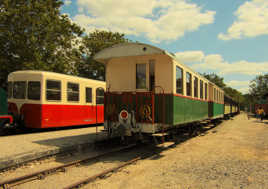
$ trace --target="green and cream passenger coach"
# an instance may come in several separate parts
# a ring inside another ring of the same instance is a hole
[[[176,59],[173,55],[161,49],[147,44],[135,43],[123,43],[104,49],[95,55],[94,59],[106,65],[106,82],[107,90],[105,93],[104,112],[105,128],[112,134],[117,134],[130,136],[135,133],[156,133],[179,126],[208,119],[215,119],[224,117],[224,91],[214,84]]]

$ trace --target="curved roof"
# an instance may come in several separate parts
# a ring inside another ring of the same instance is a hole
[[[120,43],[104,49],[95,54],[94,59],[95,60],[102,63],[107,63],[109,59],[123,57],[132,56],[151,55],[161,54],[166,55],[175,60],[181,64],[185,67],[186,67],[197,75],[201,77],[208,82],[212,83],[203,76],[193,70],[186,65],[182,63],[176,57],[176,56],[166,51],[154,46],[142,43]]]
[[[112,46],[108,48],[106,48],[95,54],[94,59],[100,62],[105,63],[107,59],[119,57],[136,56],[144,55],[161,54],[167,54],[166,51],[165,51],[161,49],[147,44],[139,43],[120,43],[122,44],[117,44]]]
[[[74,79],[85,80],[99,83],[103,83],[103,84],[106,82],[102,81],[96,80],[82,77],[70,75],[59,73],[47,71],[35,70],[22,70],[18,71],[15,71],[10,73],[8,76],[9,79],[17,75],[36,75],[45,76],[49,76],[53,78],[54,77],[59,77],[67,79]]]

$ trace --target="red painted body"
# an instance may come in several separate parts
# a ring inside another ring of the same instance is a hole
[[[103,111],[104,113],[103,105],[94,106],[86,105],[61,105],[51,104],[53,105],[47,104],[23,104],[19,111],[20,115],[23,119],[26,127],[31,128],[41,128],[62,127],[80,125],[84,125],[100,123],[104,123]],[[14,103],[10,103],[10,107],[15,111],[16,111]]]
[[[10,124],[13,124],[13,117],[10,115],[1,115],[0,117],[0,121],[2,119],[6,119],[4,120],[8,119]]]

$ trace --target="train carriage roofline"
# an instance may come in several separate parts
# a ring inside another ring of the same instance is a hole
[[[160,54],[165,55],[169,57],[173,60],[178,63],[183,67],[189,69],[193,73],[201,78],[208,83],[210,83],[223,91],[220,87],[210,81],[203,76],[186,65],[179,60],[176,56],[171,53],[167,52],[167,51],[154,46],[142,43],[120,43],[104,49],[94,55],[93,59],[99,62],[104,64],[108,63],[110,59],[124,57],[139,56],[152,55],[156,55]]]
[[[26,74],[29,75],[27,74],[38,75],[44,77],[48,76],[52,77],[54,76],[63,78],[63,77],[67,79],[76,79],[83,80],[87,81],[92,80],[92,82],[101,83],[99,84],[104,83],[105,83],[104,81],[96,80],[83,77],[76,76],[65,74],[52,72],[48,71],[34,70],[22,70],[20,71],[15,71],[13,72],[8,75],[8,79],[10,79],[15,75],[21,74],[22,75]]]

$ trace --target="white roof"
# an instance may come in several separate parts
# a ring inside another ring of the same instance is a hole
[[[82,77],[75,76],[64,74],[52,72],[47,71],[31,70],[24,70],[20,71],[17,71],[13,72],[8,75],[9,78],[14,76],[17,75],[39,75],[45,77],[61,77],[67,79],[71,79],[78,80],[76,79],[83,80],[90,80],[94,82],[104,83],[106,82],[92,79],[90,79]]]

